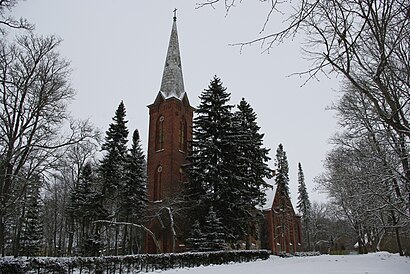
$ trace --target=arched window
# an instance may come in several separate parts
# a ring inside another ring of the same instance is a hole
[[[153,197],[153,201],[156,201],[161,200],[161,195],[162,177],[162,167],[163,166],[159,165],[156,170],[154,178],[154,186]]]
[[[158,118],[156,126],[156,150],[161,150],[165,147],[163,147],[164,143],[164,118],[162,115]]]
[[[179,150],[182,151],[186,151],[186,133],[187,129],[186,127],[186,123],[184,119],[183,118],[180,122],[179,135]]]

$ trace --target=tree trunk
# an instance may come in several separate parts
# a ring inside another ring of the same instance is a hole
[[[7,204],[11,196],[12,177],[13,171],[13,166],[8,159],[11,159],[11,153],[12,155],[11,149],[8,149],[5,159],[2,165],[0,180],[0,205],[1,203],[0,212],[0,242],[1,254],[3,258],[5,255],[5,240],[6,234],[5,236],[6,230],[5,232],[6,224],[6,212]]]
[[[117,227],[115,227],[115,240],[114,255],[117,256],[118,256],[118,242],[119,228]]]
[[[400,238],[399,229],[397,226],[395,229],[395,234],[398,248],[400,256],[404,256],[403,250],[402,247]]]
[[[68,256],[70,256],[72,255],[72,251],[74,236],[74,229],[73,218],[71,217],[70,216],[68,228],[69,229],[68,236],[68,243],[67,250]]]
[[[25,210],[23,206],[22,215],[18,220],[18,223],[16,228],[15,231],[15,235],[14,235],[12,244],[13,246],[13,250],[12,252],[14,257],[15,257],[19,256],[21,232],[22,230],[23,222],[25,215],[24,217],[24,212]]]
[[[5,234],[4,236],[5,230],[5,218],[3,210],[0,210],[0,244],[1,256],[4,257],[5,255]]]
[[[402,165],[405,175],[405,189],[408,193],[407,192],[408,199],[407,208],[410,216],[410,171],[409,154],[408,152],[405,138],[407,138],[402,134],[400,134],[399,140],[400,146],[400,155]]]
[[[394,227],[395,226],[394,230],[396,238],[397,245],[400,256],[402,256],[404,255],[401,243],[399,227],[397,226],[398,224],[398,220],[397,220],[394,212],[392,209],[391,214],[393,222]]]
[[[129,235],[128,248],[127,250],[128,254],[133,255],[134,255],[133,249],[134,237],[134,231],[133,227],[130,227]]]
[[[124,230],[122,244],[122,250],[121,254],[124,255],[128,254],[127,253],[127,242],[128,230],[128,226],[124,226]],[[128,223],[128,219],[127,217],[127,221]]]

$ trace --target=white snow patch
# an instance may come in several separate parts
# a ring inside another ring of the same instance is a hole
[[[397,254],[392,254],[385,252],[379,252],[363,255],[325,255],[310,257],[298,257],[282,258],[275,256],[271,256],[268,260],[245,263],[238,263],[226,265],[205,266],[194,268],[175,269],[161,272],[167,274],[172,274],[176,273],[188,274],[192,273],[199,274],[211,274],[215,273],[234,274],[247,274],[251,273],[258,274],[285,273],[294,274],[298,273],[309,274],[366,274],[410,274],[410,258],[401,257]]]

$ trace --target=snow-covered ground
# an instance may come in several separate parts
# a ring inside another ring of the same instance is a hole
[[[410,274],[410,258],[401,257],[397,254],[392,254],[385,252],[380,252],[363,255],[325,255],[310,257],[299,257],[283,258],[272,256],[267,261],[259,261],[247,263],[223,265],[198,267],[199,268],[181,269],[175,269],[167,271],[162,271],[162,273],[171,274],[177,273],[180,274],[188,274],[192,273],[199,274],[211,274],[215,273],[232,274],[264,274],[281,273],[292,274],[296,273],[311,274]]]

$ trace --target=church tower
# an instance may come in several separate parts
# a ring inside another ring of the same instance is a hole
[[[175,13],[174,14],[172,27],[160,89],[153,103],[148,106],[149,110],[149,131],[147,163],[147,188],[148,200],[152,207],[158,206],[162,204],[167,207],[180,192],[182,184],[185,178],[183,168],[187,163],[187,153],[188,143],[192,138],[192,128],[193,112],[194,108],[190,106],[188,98],[184,88],[182,69]],[[151,223],[150,226],[157,237],[157,241],[163,252],[171,252],[175,251],[175,239],[170,239],[169,231],[163,223],[159,224]],[[147,239],[146,244],[146,248],[148,252],[153,253],[156,251],[153,241]]]

